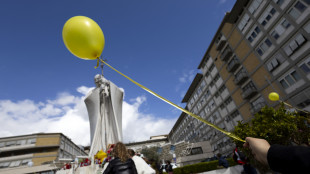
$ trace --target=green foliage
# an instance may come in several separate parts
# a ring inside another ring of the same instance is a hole
[[[244,123],[238,122],[238,124],[235,128],[233,133],[243,139],[247,137],[252,137],[261,138],[267,140],[270,144],[274,144],[289,145],[295,144],[299,145],[304,144],[309,146],[310,129],[309,124],[309,117],[308,119],[303,116],[301,116],[296,112],[291,112],[285,109],[283,102],[280,107],[276,109],[266,106],[262,108],[260,112],[256,113],[253,119],[248,123]],[[237,145],[249,158],[252,164],[256,167],[263,173],[269,169],[256,161],[248,149],[243,148],[243,143],[235,140],[233,140]]]
[[[143,148],[141,152],[144,156],[145,157],[149,160],[153,161],[157,161],[155,162],[159,161],[159,156],[157,152],[158,147],[145,147],[147,148]]]
[[[185,166],[177,168],[176,167],[173,171],[174,174],[183,174],[200,173],[205,172],[213,170],[217,170],[218,168],[218,160],[214,161],[208,162],[203,162],[195,164]],[[230,158],[226,160],[228,160],[229,166],[232,166],[237,165],[232,158]]]
[[[255,114],[254,118],[252,119],[250,123],[243,123],[239,122],[235,129],[233,133],[243,139],[247,137],[253,137],[266,139],[270,144],[277,144],[288,145],[293,143],[298,144],[304,143],[305,144],[309,144],[309,127],[305,123],[306,119],[298,114],[294,112],[290,112],[286,110],[283,104],[282,104],[279,109],[275,110],[274,108],[265,106],[260,112]],[[242,143],[233,140],[239,145],[237,146],[242,147]]]

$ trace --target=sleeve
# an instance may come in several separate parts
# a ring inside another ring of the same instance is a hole
[[[104,171],[103,174],[107,174],[111,173],[112,169],[112,165],[111,162],[110,162],[107,167]]]
[[[305,171],[310,171],[310,149],[309,147],[297,146],[288,146],[276,145],[272,145],[268,151],[267,156],[268,163],[271,169],[278,172],[285,173],[302,173]]]
[[[133,172],[134,174],[138,174],[135,164],[133,160],[131,160],[131,163],[133,168]]]

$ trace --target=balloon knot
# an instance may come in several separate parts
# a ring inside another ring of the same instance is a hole
[[[93,68],[97,69],[99,65],[99,56],[97,59],[97,65]]]

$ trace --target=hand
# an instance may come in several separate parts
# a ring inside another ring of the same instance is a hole
[[[254,156],[254,158],[263,164],[268,165],[267,154],[270,147],[270,145],[266,140],[262,139],[255,138],[249,137],[246,138],[246,143],[244,143],[243,147],[249,148]]]

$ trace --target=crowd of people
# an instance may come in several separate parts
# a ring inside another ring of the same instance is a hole
[[[103,174],[150,174],[163,173],[164,168],[168,174],[172,174],[173,173],[173,169],[171,164],[170,161],[166,161],[166,165],[156,165],[152,168],[151,164],[148,164],[144,159],[137,155],[136,154],[133,149],[127,149],[125,145],[123,143],[119,142],[115,144],[115,145],[112,152],[113,159],[110,161],[104,164],[103,170]]]

